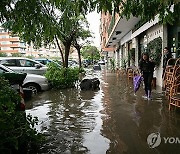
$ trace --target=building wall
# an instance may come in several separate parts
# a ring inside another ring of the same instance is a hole
[[[148,41],[147,41],[148,43],[158,37],[161,37],[162,39],[162,43],[163,42],[167,42],[167,37],[163,37],[163,34],[167,33],[167,29],[165,29],[164,30],[163,25],[156,24],[156,25],[147,30],[147,33],[146,33],[148,37],[147,36]],[[156,77],[156,83],[158,86],[162,86],[162,76],[163,70],[162,65],[163,59],[161,56],[161,61],[160,66],[155,69],[154,73],[154,77]],[[162,50],[164,46],[163,43],[162,44]],[[162,56],[163,54],[163,50],[162,51]]]
[[[9,32],[0,27],[0,52],[4,52],[10,55],[12,53],[24,53],[25,49],[25,45],[21,42],[17,36],[11,36],[13,35]]]
[[[113,54],[114,55],[115,48],[113,47],[106,47],[106,44],[108,40],[109,36],[108,32],[110,24],[112,19],[112,15],[110,13],[102,11],[101,14],[101,20],[100,18],[101,22],[100,27],[101,45],[101,56],[103,56],[108,62],[108,57],[110,56],[111,58]],[[117,17],[118,16],[115,16],[115,21]]]
[[[102,29],[102,33],[105,33],[106,39],[105,38],[106,43],[104,43],[111,46],[111,42],[115,47],[113,48],[117,49],[115,54],[114,57],[116,60],[117,67],[122,67],[122,59],[126,59],[128,55],[128,51],[132,48],[136,49],[135,50],[135,64],[138,68],[138,64],[141,57],[141,51],[142,49],[142,53],[146,48],[148,43],[156,38],[161,37],[162,39],[162,50],[164,47],[168,47],[168,44],[174,52],[174,58],[176,53],[176,57],[180,55],[180,22],[177,21],[174,26],[170,26],[159,24],[159,15],[155,15],[154,20],[149,21],[142,25],[139,25],[142,23],[137,18],[137,20],[130,17],[129,22],[125,22],[125,20],[119,18],[115,14],[115,18],[114,27],[112,27],[112,32],[111,30],[110,34],[107,39],[107,27],[106,29]],[[162,66],[163,60],[163,55],[160,60],[161,62],[158,68],[155,69],[154,76],[156,77],[157,85],[162,86],[162,74],[163,70]],[[116,37],[116,32],[121,31],[121,35],[119,35],[119,37],[120,38]],[[112,22],[108,20],[108,22],[103,24],[104,25],[110,25]],[[134,27],[133,28],[128,25],[133,25]],[[117,39],[113,39],[113,37],[119,38]],[[112,17],[108,19],[112,19],[114,19]],[[178,48],[179,50],[175,52]],[[163,49],[162,51],[162,56],[163,54]],[[171,37],[169,36],[167,35],[171,35]],[[115,24],[118,23],[117,25]]]
[[[38,56],[47,57],[60,57],[60,54],[59,49],[58,49],[56,44],[52,45],[48,47],[41,47],[43,48],[35,49],[33,46],[33,44],[29,45],[21,41],[18,36],[12,36],[11,32],[9,32],[5,30],[1,27],[0,28],[0,52],[3,52],[10,56],[11,56],[12,53],[20,53],[25,56],[29,56],[40,57]]]

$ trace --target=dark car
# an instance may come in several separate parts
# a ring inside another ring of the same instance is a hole
[[[17,110],[24,111],[25,111],[25,106],[24,99],[26,95],[26,99],[27,98],[31,96],[28,96],[32,94],[32,91],[29,89],[23,89],[22,86],[23,82],[26,77],[27,74],[26,73],[22,73],[12,72],[14,71],[10,72],[6,72],[4,69],[0,68],[0,77],[2,77],[9,81],[10,84],[12,89],[18,92],[21,98],[21,101],[19,103],[17,108],[19,109]]]

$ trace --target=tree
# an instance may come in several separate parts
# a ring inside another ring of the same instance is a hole
[[[91,60],[93,62],[95,60],[99,60],[100,58],[100,53],[98,49],[97,48],[97,47],[89,45],[84,47],[83,47],[81,51],[83,58],[86,59]]]
[[[0,57],[7,57],[7,54],[2,52],[0,52]]]
[[[85,15],[89,12],[94,11],[97,7],[97,11],[109,11],[110,13],[115,12],[120,13],[128,18],[132,15],[138,17],[140,16],[142,20],[146,21],[154,18],[158,13],[161,22],[173,24],[174,21],[180,17],[179,11],[180,9],[180,4],[179,0],[132,0],[94,0],[90,0],[86,1],[82,0],[74,1],[68,0],[64,1],[56,0],[1,0],[0,11],[0,23],[6,22],[3,26],[22,37],[20,38],[29,44],[33,42],[34,46],[39,47],[43,45],[45,46],[52,43],[56,40],[58,46],[61,54],[64,67],[68,67],[68,63],[69,51],[70,47],[77,36],[76,33],[78,30],[78,28],[81,24],[81,15]],[[61,41],[65,48],[64,54],[61,47],[61,46]]]
[[[165,23],[172,23],[175,19],[180,17],[179,11],[180,9],[180,4],[179,0],[125,0],[127,1],[121,0],[85,0],[72,1],[68,0],[66,1],[54,0],[48,1],[50,0],[28,0],[30,1],[24,0],[1,0],[0,11],[0,22],[5,21],[3,20],[18,19],[18,18],[17,14],[21,14],[22,13],[26,19],[26,21],[33,21],[35,17],[39,20],[35,21],[43,20],[36,15],[40,12],[41,12],[41,16],[45,15],[47,10],[48,9],[42,8],[42,6],[46,6],[50,4],[52,6],[51,11],[54,12],[57,8],[61,10],[62,12],[66,9],[69,9],[74,11],[76,15],[80,14],[80,13],[84,15],[88,13],[89,12],[93,11],[97,8],[98,13],[99,12],[103,10],[112,13],[113,11],[119,13],[121,9],[123,12],[121,10],[121,15],[125,15],[128,19],[131,15],[138,17],[139,16],[144,20],[148,20],[153,19],[155,15],[159,13],[160,15],[160,20]],[[21,22],[23,18],[21,18],[17,21],[18,23],[18,25],[24,24]],[[174,10],[172,13],[172,9],[171,6],[174,6]],[[34,14],[36,16],[29,16],[30,14]],[[71,7],[66,7],[69,6]]]
[[[91,32],[88,30],[89,26],[88,22],[87,21],[84,17],[82,17],[83,23],[81,26],[84,26],[82,27],[78,27],[80,28],[76,31],[76,36],[73,42],[73,45],[76,49],[78,53],[79,62],[79,66],[80,68],[82,67],[81,60],[81,52],[80,52],[82,48],[84,45],[89,43],[88,38],[92,37]],[[85,28],[87,29],[83,28],[84,27],[87,27]]]
[[[11,13],[10,20],[3,25],[5,27],[10,30],[14,33],[18,34],[23,40],[29,44],[33,42],[34,46],[37,47],[45,46],[52,43],[56,42],[58,47],[61,54],[63,65],[64,67],[68,67],[68,59],[71,45],[76,38],[80,38],[81,33],[88,30],[83,30],[83,26],[85,21],[80,14],[76,12],[75,8],[76,8],[74,2],[70,1],[65,1],[57,4],[52,1],[47,1],[31,0],[27,1],[21,0],[23,1],[14,1],[15,7]],[[64,52],[62,49],[62,43],[64,47]],[[82,34],[81,37],[85,37]]]

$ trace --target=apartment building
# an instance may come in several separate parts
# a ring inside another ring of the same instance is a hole
[[[15,35],[12,35],[11,33],[0,27],[0,52],[3,52],[8,54],[9,56],[12,53],[18,53],[25,54],[26,44],[24,42],[20,41],[19,37]]]
[[[22,41],[20,39],[17,35],[12,35],[12,33],[8,31],[1,27],[0,28],[0,52],[6,53],[6,54],[10,56],[14,53],[19,53],[23,55],[24,56],[45,57],[60,57],[60,53],[58,48],[56,44],[51,45],[46,47],[44,47],[37,49],[33,47],[33,44],[29,45]]]
[[[138,63],[140,59],[142,52],[146,51],[149,43],[156,39],[162,40],[162,49],[167,46],[175,58],[180,56],[180,20],[176,22],[173,26],[171,25],[165,25],[159,24],[158,14],[155,19],[147,22],[143,22],[138,18],[131,16],[128,20],[124,17],[121,17],[116,14],[111,15],[107,13],[101,12],[101,48],[102,52],[111,53],[116,60],[117,66],[118,68],[123,67],[125,62],[126,67],[133,65],[138,67]],[[157,85],[162,86],[162,74],[163,70],[162,65],[163,59],[162,61],[162,56],[160,60],[160,65],[155,69],[154,75],[156,78]],[[129,60],[128,56],[134,52],[134,58]],[[161,54],[163,55],[163,50]]]

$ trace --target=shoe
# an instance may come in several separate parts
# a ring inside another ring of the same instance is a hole
[[[143,95],[145,96],[141,96],[143,97],[141,98],[148,99],[147,95]]]
[[[149,100],[152,100],[152,98],[150,97],[146,98]]]

